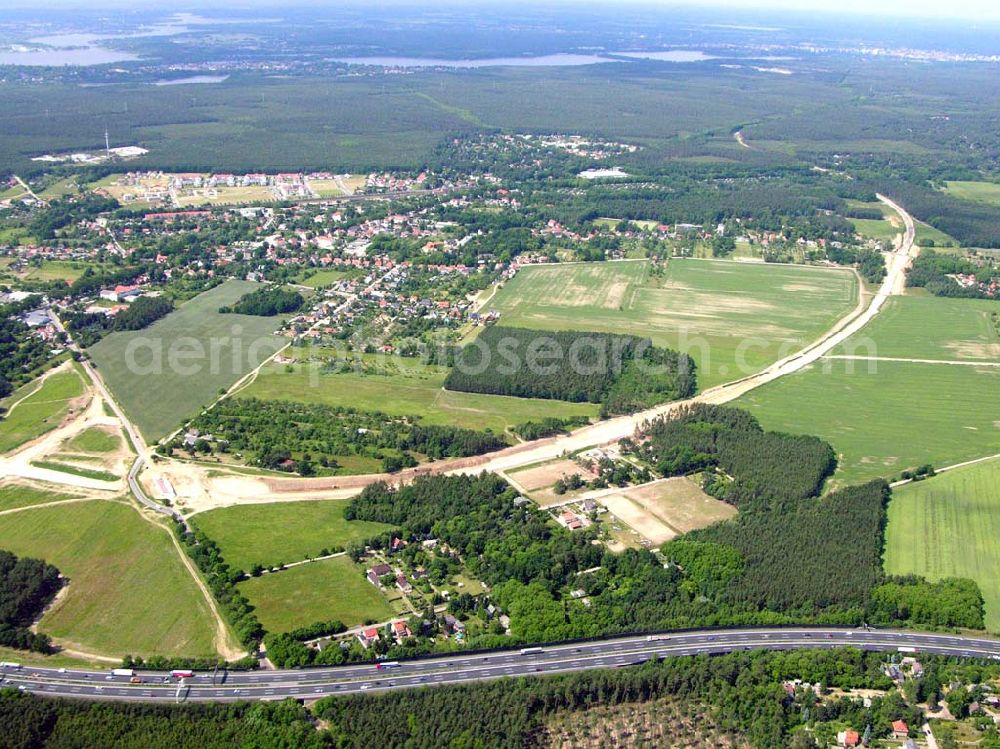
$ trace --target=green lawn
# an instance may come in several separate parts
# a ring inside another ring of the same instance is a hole
[[[916,245],[927,247],[960,247],[960,242],[951,236],[928,224],[916,221],[915,226],[916,231],[915,236]]]
[[[320,550],[338,546],[345,547],[353,542],[369,538],[391,528],[384,524],[362,521],[347,521],[343,515],[348,500],[326,500],[245,505],[213,510],[191,517],[191,523],[217,542],[227,563],[233,568],[248,571],[255,564],[271,565],[294,562],[319,555]]]
[[[214,623],[206,601],[180,560],[167,531],[144,521],[135,509],[122,502],[96,500],[45,508],[32,509],[0,517],[0,536],[3,547],[17,554],[41,558],[57,566],[70,582],[64,598],[44,615],[39,628],[70,647],[106,655],[213,655]]]
[[[58,372],[51,374],[40,387],[11,409],[0,423],[0,453],[7,452],[57,427],[68,412],[71,401],[84,394],[84,384],[75,365]],[[16,402],[20,397],[16,392],[7,402],[8,406]],[[31,392],[31,382],[20,394]]]
[[[443,391],[447,368],[422,365],[417,359],[384,358],[380,374],[347,373],[319,374],[315,363],[295,364],[290,374],[284,365],[268,365],[252,384],[240,392],[240,396],[268,399],[285,399],[378,411],[397,416],[420,416],[426,424],[446,424],[475,429],[491,429],[499,434],[515,424],[547,417],[598,416],[599,406],[592,404]]]
[[[325,269],[323,270],[317,270],[306,277],[305,272],[302,278],[298,279],[295,283],[313,288],[320,288],[329,285],[350,275],[346,271],[331,269]]]
[[[1000,633],[1000,548],[1000,536],[1000,459],[944,473],[929,480],[897,488],[889,505],[885,565],[887,572],[894,574],[914,573],[935,580],[947,577],[966,577],[974,579],[980,586],[986,605],[986,625],[990,631]]]
[[[89,453],[102,453],[113,452],[119,448],[121,442],[118,435],[100,427],[91,427],[81,432],[70,441],[67,446],[68,450]]]
[[[220,286],[200,294],[144,330],[113,333],[89,349],[113,395],[149,441],[158,440],[217,397],[220,388],[226,388],[284,345],[285,339],[272,335],[281,322],[276,318],[218,313],[218,307],[232,303],[258,286],[254,283],[230,280]]]
[[[752,391],[733,404],[753,411],[766,428],[796,433],[814,434],[830,441],[840,457],[836,483],[852,483],[876,477],[898,475],[902,470],[928,463],[942,466],[1000,452],[1000,368],[878,361],[872,373],[867,362],[827,360]]]
[[[58,494],[19,484],[10,483],[0,486],[0,512],[23,507],[73,498],[72,495]],[[3,548],[3,542],[0,540],[0,548]]]
[[[992,182],[964,181],[948,181],[945,191],[954,197],[967,200],[984,203],[1000,207],[1000,184]]]
[[[834,351],[837,355],[875,356],[901,358],[978,361],[1000,361],[1000,336],[990,318],[991,313],[1000,311],[1000,304],[991,300],[957,299],[928,296],[899,296],[891,298],[869,325]]]
[[[648,262],[612,262],[526,267],[501,289],[489,306],[501,311],[503,325],[548,330],[588,330],[649,336],[656,344],[688,351],[698,364],[698,382],[703,389],[759,370],[816,339],[857,305],[858,283],[850,271],[812,267],[688,259],[670,261],[662,276],[654,275]]]
[[[256,614],[268,632],[284,632],[320,621],[339,620],[348,626],[360,625],[367,620],[384,621],[392,617],[393,612],[385,598],[364,576],[364,570],[345,556],[311,563],[250,579],[238,586],[256,608]]]

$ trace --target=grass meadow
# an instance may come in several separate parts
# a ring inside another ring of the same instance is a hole
[[[267,566],[300,561],[307,558],[318,556],[322,549],[348,545],[353,542],[369,538],[391,527],[383,524],[363,521],[346,521],[344,511],[348,500],[284,502],[239,506],[213,510],[191,517],[191,523],[217,542],[226,561],[232,568],[248,571],[257,563]]]
[[[656,344],[688,351],[698,366],[698,384],[703,389],[756,371],[813,341],[856,306],[859,290],[855,276],[849,271],[813,267],[685,259],[670,261],[662,276],[655,276],[647,261],[590,263],[528,267],[522,270],[498,293],[490,305],[501,312],[503,325],[548,330],[584,330],[649,336]]]
[[[990,631],[1000,633],[1000,547],[996,542],[1000,535],[1000,460],[993,460],[942,474],[931,479],[897,488],[889,505],[885,563],[886,571],[892,574],[918,574],[933,580],[949,577],[966,577],[974,579],[980,586],[986,605],[986,626]]]
[[[55,493],[34,487],[16,483],[0,484],[0,512],[30,506],[74,498],[72,494]]]
[[[748,393],[732,404],[752,411],[767,429],[817,435],[829,441],[838,453],[840,464],[833,483],[842,485],[879,477],[897,476],[902,470],[930,463],[940,467],[1000,452],[1000,368],[878,361],[871,372],[867,362],[828,359]]]
[[[8,398],[5,405],[11,409],[0,422],[0,453],[7,452],[56,428],[69,411],[71,402],[84,394],[84,383],[75,365],[71,365],[50,375],[39,385],[30,383],[17,391]]]
[[[88,350],[116,399],[147,440],[153,442],[168,434],[255,366],[283,346],[286,340],[272,335],[280,323],[277,318],[218,313],[219,307],[234,302],[258,286],[251,282],[228,280],[224,284],[199,295],[144,330],[112,333]]]
[[[968,181],[948,181],[946,185],[945,191],[952,196],[958,198],[983,203],[1000,207],[1000,184],[992,182]]]
[[[40,629],[58,639],[64,646],[104,655],[213,655],[214,622],[206,601],[180,559],[166,531],[145,521],[132,506],[119,501],[92,500],[49,507],[40,507],[0,516],[0,534],[4,548],[18,555],[40,558],[55,565],[69,581],[65,595],[41,618]]]
[[[393,612],[383,595],[365,579],[363,569],[344,556],[315,562],[250,579],[237,586],[256,608],[256,614],[267,632],[284,632],[320,621],[339,620],[348,626],[360,625],[367,620],[382,621],[392,618]]]
[[[351,406],[361,410],[380,411],[393,416],[420,416],[425,424],[447,424],[474,429],[491,429],[498,434],[517,424],[546,417],[597,416],[599,406],[592,404],[445,391],[443,386],[447,368],[422,364],[419,360],[390,357],[378,364],[382,373],[353,372],[332,374],[317,374],[311,369],[315,363],[294,364],[290,373],[284,365],[270,364],[262,370],[252,384],[240,391],[239,395],[264,399],[292,400],[338,406]]]

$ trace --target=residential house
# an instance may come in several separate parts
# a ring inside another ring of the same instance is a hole
[[[378,628],[374,627],[370,627],[361,631],[357,634],[357,638],[362,646],[367,649],[371,644],[380,639]]]
[[[397,621],[392,624],[392,632],[396,639],[401,642],[403,640],[411,636],[411,632],[408,627],[405,621]]]
[[[444,617],[444,626],[447,633],[456,635],[464,633],[465,629],[465,625],[455,617],[447,613]]]
[[[860,735],[855,731],[851,730],[847,730],[837,734],[837,742],[840,747],[857,747],[860,743]]]
[[[404,574],[398,574],[396,577],[396,585],[405,595],[413,591],[413,587],[412,586]]]
[[[381,587],[381,578],[386,575],[390,574],[394,571],[391,566],[384,563],[380,563],[367,571],[366,574],[367,580],[377,587]]]
[[[909,735],[909,727],[905,721],[901,720],[897,720],[892,723],[892,729],[894,738],[901,740],[905,740]]]

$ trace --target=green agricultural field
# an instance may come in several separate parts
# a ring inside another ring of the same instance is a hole
[[[945,191],[954,197],[967,200],[984,203],[1000,207],[1000,184],[992,182],[964,181],[948,181],[946,185]]]
[[[10,396],[5,404],[10,410],[0,422],[0,453],[7,452],[55,428],[68,413],[72,401],[84,395],[84,384],[76,366],[72,365],[47,377],[38,389],[32,390],[35,386],[31,383]],[[27,397],[20,397],[28,393]]]
[[[364,570],[345,556],[303,565],[249,579],[238,586],[255,607],[258,618],[268,632],[280,633],[321,621],[339,620],[349,627],[369,621],[384,621],[392,617],[393,612],[385,598],[364,576]]]
[[[489,306],[501,311],[503,325],[548,330],[587,330],[649,336],[656,344],[688,351],[698,366],[698,385],[703,389],[754,372],[812,342],[856,306],[859,292],[857,279],[851,271],[800,266],[686,259],[670,261],[661,277],[654,274],[648,262],[615,262],[538,266],[522,269],[496,296]]]
[[[0,512],[35,505],[72,499],[72,495],[55,493],[29,486],[13,483],[8,483],[0,486]],[[0,548],[2,548],[2,542],[0,542]]]
[[[957,299],[928,296],[892,297],[870,324],[835,350],[835,355],[844,355],[967,361],[1000,361],[1000,334],[991,319],[991,313],[1000,312],[1000,304],[991,300]]]
[[[1000,535],[1000,459],[950,471],[928,480],[897,488],[889,505],[885,565],[887,572],[900,575],[914,573],[935,581],[948,576],[973,578],[980,586],[986,605],[986,626],[990,631],[1000,633],[1000,546],[996,543]]]
[[[164,436],[218,396],[220,389],[227,388],[285,344],[285,340],[272,334],[279,324],[278,318],[218,313],[219,306],[231,304],[258,286],[251,282],[230,280],[201,294],[143,330],[113,333],[88,350],[116,399],[147,440],[154,441]]]
[[[323,548],[345,547],[354,542],[370,538],[391,528],[384,524],[362,521],[347,521],[343,515],[348,499],[347,500],[305,501],[247,505],[218,509],[199,514],[191,518],[191,523],[218,544],[227,563],[235,569],[249,571],[254,564],[272,565],[295,562],[317,556]]]
[[[425,424],[447,424],[474,429],[490,429],[500,434],[513,425],[547,417],[598,416],[598,405],[445,391],[443,385],[447,368],[420,364],[419,360],[388,357],[376,366],[381,374],[346,373],[320,374],[314,362],[294,365],[289,373],[285,365],[271,364],[264,368],[253,383],[239,392],[241,396],[269,399],[284,399],[340,406],[349,406],[362,410],[380,411],[395,416],[420,416]]]
[[[767,429],[818,435],[831,443],[840,457],[840,466],[835,476],[836,484],[847,484],[881,476],[888,477],[929,462],[940,467],[1000,452],[1000,368],[942,364],[922,364],[878,361],[872,374],[864,361],[827,360],[750,392],[734,404],[752,411]]]
[[[128,653],[146,655],[213,655],[214,622],[206,601],[180,559],[165,529],[150,524],[125,502],[94,500],[51,507],[30,509],[0,516],[0,537],[5,548],[17,554],[41,558],[57,566],[70,581],[65,596],[43,616],[39,628],[57,639],[64,645],[88,652],[117,656]]]

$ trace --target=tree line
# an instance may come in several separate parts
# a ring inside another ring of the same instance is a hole
[[[39,559],[21,558],[5,550],[0,550],[0,645],[44,653],[52,652],[50,638],[44,634],[32,632],[31,627],[54,598],[63,583],[57,568]]]
[[[197,452],[236,451],[250,455],[254,464],[277,470],[293,470],[303,475],[311,475],[321,469],[333,474],[339,470],[338,457],[357,455],[383,460],[383,466],[401,468],[417,464],[411,452],[434,459],[479,455],[508,446],[505,438],[488,430],[479,431],[448,425],[427,425],[419,423],[418,417],[395,417],[378,412],[360,411],[352,408],[287,401],[232,398],[223,400],[194,419],[188,426],[202,434],[211,435],[213,442],[201,438],[188,448]],[[177,437],[163,448],[168,454],[184,446],[183,437]]]

